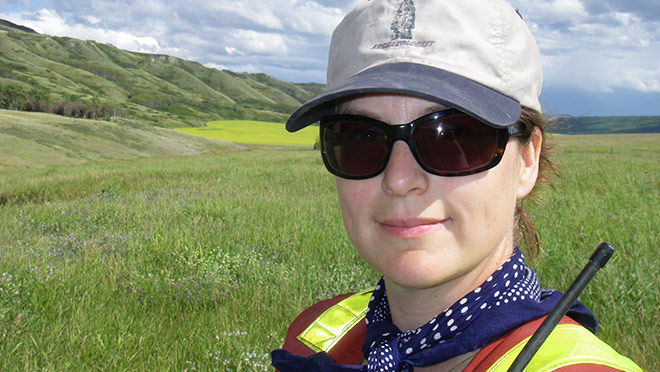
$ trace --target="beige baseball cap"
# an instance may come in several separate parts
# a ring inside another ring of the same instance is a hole
[[[541,112],[539,100],[543,79],[539,48],[523,18],[505,0],[360,0],[358,5],[348,13],[333,33],[329,54],[326,91],[300,107],[291,115],[286,124],[287,130],[294,132],[334,113],[337,100],[351,96],[372,93],[386,93],[412,95],[441,103],[469,114],[494,127],[507,127],[519,119],[522,105]]]

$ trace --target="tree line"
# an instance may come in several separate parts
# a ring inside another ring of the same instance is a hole
[[[93,119],[98,119],[109,118],[111,114],[116,111],[108,107],[97,102],[83,102],[79,100],[73,100],[53,102],[49,101],[49,95],[47,90],[41,87],[33,87],[27,90],[23,85],[16,83],[10,83],[6,84],[0,84],[0,108],[3,109],[34,112],[41,112],[76,118]]]

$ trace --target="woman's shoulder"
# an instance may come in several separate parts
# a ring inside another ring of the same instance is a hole
[[[361,345],[366,333],[366,327],[364,322],[367,306],[372,290],[342,294],[316,303],[306,309],[297,316],[291,324],[288,329],[283,348],[295,355],[308,356],[314,353],[323,351],[329,354],[335,362],[346,364],[358,364],[362,359]]]
[[[629,372],[642,372],[641,368],[629,359],[621,355],[590,331],[569,317],[564,317],[548,337],[527,366],[526,371],[550,371],[573,372],[581,371],[600,372],[624,371]],[[473,359],[463,372],[503,372],[507,371],[530,337],[538,328],[546,317],[542,317],[524,324],[483,348]]]
[[[283,348],[297,355],[306,356],[311,355],[315,351],[300,340],[297,337],[322,314],[327,310],[342,300],[350,296],[353,293],[346,293],[327,299],[318,302],[310,306],[299,314],[295,318],[288,328]]]
[[[289,327],[283,348],[293,354],[305,357],[321,351],[326,352],[337,363],[351,365],[359,364],[363,359],[361,348],[366,332],[364,317],[372,290],[343,294],[316,303],[299,314]],[[630,372],[643,372],[634,362],[618,353],[589,330],[566,315],[559,323],[531,361],[526,371],[550,371],[573,372],[578,371],[601,372],[623,371]],[[520,326],[482,348],[475,356],[463,372],[495,372],[506,371],[532,334],[533,334],[546,317],[541,317]]]

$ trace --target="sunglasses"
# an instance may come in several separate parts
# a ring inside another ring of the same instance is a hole
[[[425,171],[438,176],[461,176],[477,173],[494,167],[500,162],[509,139],[514,136],[521,134],[521,128],[517,124],[502,128],[494,128],[466,114],[454,109],[448,109],[420,117],[407,124],[391,125],[372,118],[356,115],[333,115],[322,118],[320,125],[320,141],[323,160],[328,170],[338,177],[350,179],[366,179],[378,175],[386,168],[395,141],[401,140],[407,143],[416,160]]]

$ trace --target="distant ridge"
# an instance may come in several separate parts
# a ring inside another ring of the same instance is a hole
[[[634,133],[660,133],[660,116],[585,116],[581,117],[565,116],[561,116],[556,119],[555,126],[551,131],[562,134],[604,134],[609,133],[613,134]]]
[[[26,27],[3,21],[0,25],[0,108],[48,112],[77,117],[119,117],[138,120],[154,125],[166,127],[199,126],[210,120],[240,119],[284,122],[292,111],[324,89],[324,85],[315,83],[299,84],[284,82],[262,73],[241,73],[205,67],[199,63],[170,56],[130,52],[107,44],[64,37],[41,35]]]
[[[38,34],[37,32],[32,29],[25,26],[15,24],[9,21],[2,19],[0,19],[0,25],[19,30],[25,32],[29,33]]]

